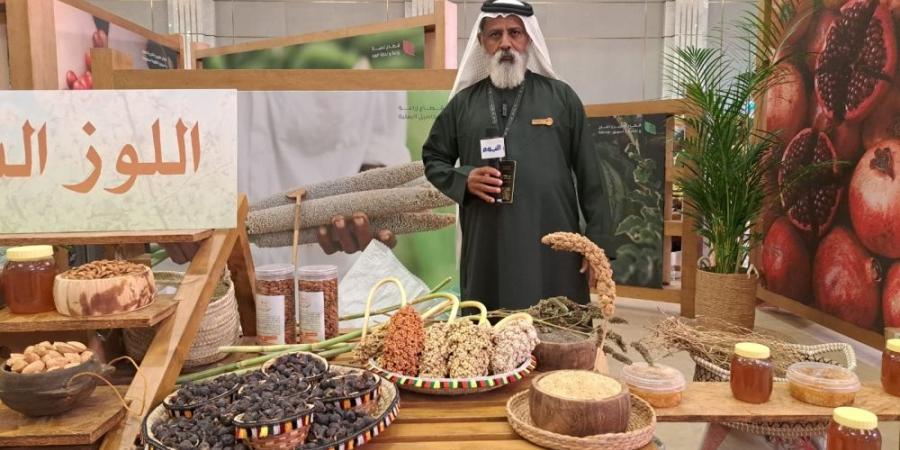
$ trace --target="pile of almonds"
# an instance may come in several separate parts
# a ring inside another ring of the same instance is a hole
[[[12,353],[6,364],[13,372],[24,374],[32,374],[48,372],[60,369],[67,369],[81,364],[88,361],[93,355],[92,351],[88,350],[84,344],[76,341],[64,342],[56,342],[52,344],[47,340],[38,344],[27,347],[24,353]]]

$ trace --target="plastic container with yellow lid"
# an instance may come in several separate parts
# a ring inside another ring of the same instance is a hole
[[[686,385],[685,378],[681,372],[669,366],[658,364],[651,366],[646,363],[639,362],[623,367],[622,372],[622,380],[628,387],[630,392],[642,398],[656,408],[665,408],[674,407],[680,404]]]
[[[53,291],[54,279],[57,273],[57,269],[53,255],[53,247],[48,245],[35,245],[9,248],[6,252],[7,261],[3,270],[3,297],[10,311],[16,314],[29,314],[54,311]]]
[[[736,399],[749,403],[758,404],[768,402],[773,389],[774,373],[774,367],[772,362],[770,349],[763,345],[755,343],[745,342],[736,344],[731,362],[730,373],[730,384],[733,395]]]
[[[829,407],[838,407],[852,404],[855,399],[856,393],[862,388],[858,376],[846,368],[830,364],[815,362],[799,362],[791,365],[785,374],[788,380],[790,393],[797,400],[813,405]]]
[[[889,339],[886,343],[886,347],[883,353],[882,362],[881,378],[883,389],[889,394],[900,397],[900,339]]]
[[[882,441],[878,426],[878,418],[872,413],[862,409],[850,407],[840,407],[835,409],[826,434],[827,443],[826,450],[880,450]]]

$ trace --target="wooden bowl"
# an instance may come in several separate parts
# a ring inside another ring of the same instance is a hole
[[[140,273],[100,279],[87,279],[83,280],[64,278],[65,273],[57,275],[54,281],[53,295],[56,309],[62,315],[78,317],[108,315],[129,312],[149,306],[153,302],[156,292],[155,280],[152,270],[145,266]]]
[[[99,380],[90,376],[81,376],[69,382],[77,374],[91,372],[104,376],[113,371],[112,367],[101,364],[95,356],[91,359],[75,367],[34,374],[23,374],[12,372],[3,362],[0,371],[0,401],[10,408],[28,416],[45,416],[61,414],[75,408],[78,404],[91,396]]]
[[[550,371],[567,369],[578,370],[593,370],[597,350],[595,337],[585,337],[584,339],[571,342],[547,342],[542,339],[533,352],[538,362],[538,370],[545,372]],[[539,339],[542,333],[538,332]]]
[[[581,437],[602,434],[623,432],[627,429],[631,412],[631,396],[626,386],[614,379],[592,371],[574,371],[581,380],[587,377],[603,377],[618,384],[620,389],[616,394],[602,399],[580,399],[559,395],[549,390],[540,382],[549,376],[570,371],[555,371],[539,375],[533,381],[530,391],[529,405],[532,421],[537,427],[554,433]]]

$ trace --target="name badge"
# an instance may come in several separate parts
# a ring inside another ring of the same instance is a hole
[[[499,138],[481,139],[480,144],[481,155],[482,159],[496,159],[505,157],[505,143],[504,138],[500,137]]]

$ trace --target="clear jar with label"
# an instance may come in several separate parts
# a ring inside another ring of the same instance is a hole
[[[838,407],[833,412],[833,416],[826,433],[826,450],[881,450],[882,439],[878,428],[878,418],[872,413],[862,409],[850,407]]]
[[[52,246],[46,245],[35,245],[9,248],[6,253],[7,261],[3,270],[3,298],[10,311],[17,314],[30,314],[44,312],[55,311],[53,296],[54,279],[57,274],[57,267],[54,259]]]
[[[260,345],[297,344],[296,335],[295,302],[293,268],[292,264],[273,264],[255,268],[256,278],[256,290],[255,295],[257,330],[257,340]]]
[[[748,403],[759,404],[767,402],[771,395],[773,389],[774,375],[774,367],[770,355],[770,349],[764,345],[753,343],[737,343],[735,348],[730,370],[730,383],[732,392],[735,398]]]
[[[300,343],[312,343],[335,337],[339,334],[338,270],[336,266],[330,265],[311,265],[298,268],[299,313]]]
[[[883,353],[882,362],[881,379],[884,391],[890,394],[900,397],[900,339],[891,339],[886,342],[886,347]]]

